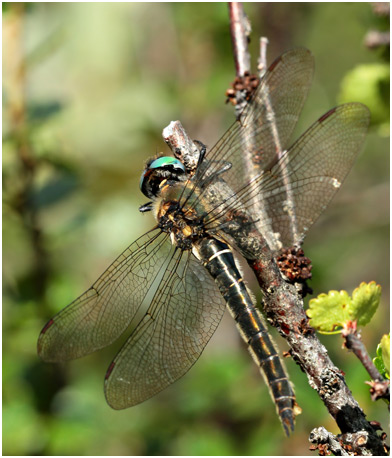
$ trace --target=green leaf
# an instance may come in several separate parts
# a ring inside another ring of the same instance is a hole
[[[381,287],[374,282],[367,283],[361,283],[359,287],[354,290],[351,298],[346,291],[331,291],[327,294],[321,294],[309,302],[309,308],[306,313],[310,320],[310,325],[320,332],[328,334],[339,332],[339,329],[343,328],[348,321],[355,321],[358,325],[363,326],[369,322],[377,309],[380,302],[381,292]]]
[[[390,334],[383,336],[380,343],[377,347],[376,357],[373,360],[376,367],[381,374],[385,378],[390,379]]]
[[[352,301],[350,309],[350,317],[351,321],[357,321],[358,326],[363,326],[369,323],[379,305],[381,296],[381,287],[373,281],[369,283],[362,282],[359,287],[354,290],[352,297]]]
[[[368,106],[372,114],[371,119],[373,124],[389,123],[389,85],[390,75],[389,64],[385,63],[375,63],[371,64],[360,65],[356,67],[345,76],[342,82],[340,94],[338,98],[339,103],[350,102],[354,100],[363,103]]]
[[[388,377],[389,379],[390,371],[390,334],[386,335],[384,335],[381,340],[382,356],[386,370],[387,370]]]
[[[316,298],[310,300],[309,304],[309,308],[306,313],[310,319],[310,325],[320,332],[329,333],[334,333],[337,327],[343,327],[343,324],[350,319],[348,313],[348,309],[351,302],[351,298],[346,291],[331,291],[327,294],[323,293]]]

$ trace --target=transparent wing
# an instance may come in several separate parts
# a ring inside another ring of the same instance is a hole
[[[259,172],[267,168],[277,156],[277,140],[282,150],[286,148],[295,127],[311,86],[314,72],[314,58],[310,51],[304,48],[296,48],[285,53],[275,60],[267,71],[260,84],[254,97],[241,114],[240,119],[234,123],[207,155],[209,161],[206,173],[210,175],[217,173],[222,166],[222,162],[229,162],[232,166],[225,174],[225,180],[233,187],[237,189],[242,187],[249,178],[249,165]],[[201,175],[200,180],[204,179]]]
[[[233,190],[237,191],[248,185],[253,188],[252,200],[245,203],[252,212],[249,218],[254,221],[261,220],[268,223],[268,217],[264,208],[263,196],[256,188],[254,181],[262,173],[270,169],[287,147],[310,89],[314,72],[314,59],[310,51],[304,48],[296,48],[285,53],[273,62],[263,78],[254,96],[242,113],[239,120],[234,123],[207,155],[193,180],[199,196],[192,201],[195,208],[200,200],[208,201],[211,209],[218,207],[218,212],[212,212],[210,228],[216,230],[222,221],[214,226],[219,214],[227,216],[232,214],[232,209],[228,204]],[[263,228],[266,242],[272,249],[276,249],[278,244],[270,226]],[[258,230],[262,232],[261,225],[256,223]],[[185,196],[188,200],[192,193]]]
[[[204,267],[189,253],[182,253],[178,250],[179,256],[173,256],[157,291],[146,314],[109,367],[105,381],[105,392],[107,401],[114,409],[123,409],[137,404],[153,396],[184,375],[197,360],[219,324],[225,309],[225,303],[216,285]]]
[[[137,240],[117,258],[114,262],[88,290],[49,321],[41,332],[38,342],[38,353],[43,360],[52,362],[69,360],[86,355],[110,344],[125,330],[134,317],[153,284],[155,278],[164,267],[171,245],[168,241],[168,236],[159,230],[153,230]]]
[[[259,221],[265,231],[271,228],[285,247],[301,243],[307,231],[326,207],[343,182],[364,142],[370,120],[370,113],[367,107],[358,103],[349,103],[330,110],[311,126],[275,164],[247,185],[233,193],[226,203],[231,208],[251,210],[254,196],[262,192],[267,221]]]

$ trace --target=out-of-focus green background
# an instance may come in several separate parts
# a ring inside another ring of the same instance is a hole
[[[334,433],[339,432],[301,370],[291,361],[286,361],[303,413],[298,417],[295,434],[285,439],[265,384],[240,340],[231,317],[226,317],[198,363],[185,377],[157,397],[126,411],[110,410],[103,396],[103,376],[119,344],[79,360],[62,365],[43,364],[36,355],[36,342],[40,330],[49,318],[86,289],[124,248],[153,225],[151,214],[139,214],[138,207],[146,201],[137,187],[144,161],[159,150],[168,151],[161,138],[161,131],[172,120],[180,119],[191,136],[212,146],[234,119],[233,109],[225,104],[225,91],[235,76],[226,3],[34,3],[3,5],[3,455],[307,455],[309,430],[321,424]],[[268,62],[293,46],[307,46],[317,58],[315,82],[298,129],[298,134],[338,102],[359,100],[372,106],[373,121],[364,150],[332,206],[311,230],[304,247],[313,264],[315,295],[333,289],[353,289],[362,281],[374,280],[383,287],[382,305],[362,336],[373,357],[382,334],[388,331],[389,275],[389,93],[389,68],[384,47],[369,51],[362,42],[369,29],[387,29],[387,19],[376,15],[369,3],[255,3],[244,6],[253,26],[251,48],[255,65],[259,35],[269,37]],[[348,385],[369,418],[389,427],[386,405],[369,401],[366,372],[349,352],[342,350],[340,336],[322,338],[336,364],[345,372]],[[250,288],[258,290],[249,275]],[[286,344],[278,337],[282,351]]]

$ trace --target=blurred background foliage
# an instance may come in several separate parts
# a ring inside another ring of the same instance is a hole
[[[3,455],[308,455],[308,431],[320,424],[337,434],[337,427],[297,366],[290,359],[287,363],[303,414],[298,417],[295,435],[285,440],[266,386],[241,342],[231,318],[226,317],[198,363],[181,381],[146,403],[124,411],[113,411],[106,405],[102,389],[104,373],[119,344],[85,358],[62,365],[43,364],[36,355],[36,339],[47,320],[88,287],[126,246],[152,226],[152,216],[137,212],[146,199],[139,193],[138,182],[144,161],[159,150],[167,151],[160,133],[171,120],[180,119],[190,135],[212,146],[233,120],[233,109],[225,104],[225,92],[234,76],[226,3],[3,3]],[[343,101],[363,101],[372,108],[373,121],[365,147],[337,198],[310,232],[304,247],[314,263],[312,286],[316,294],[333,289],[353,290],[361,282],[374,280],[382,286],[382,303],[371,324],[362,333],[372,357],[383,333],[388,332],[389,268],[389,51],[384,45],[370,50],[363,42],[370,29],[389,30],[389,16],[381,16],[369,3],[254,3],[244,5],[253,27],[251,50],[255,64],[259,35],[269,37],[268,62],[293,46],[307,46],[316,57],[315,83],[298,127],[297,135],[331,107]],[[384,404],[370,402],[365,371],[350,353],[341,349],[341,338],[321,337],[336,364],[346,373],[347,383],[370,420],[377,420],[387,429],[389,417]],[[249,286],[257,292],[252,276],[248,276]],[[287,350],[279,337],[282,350]]]

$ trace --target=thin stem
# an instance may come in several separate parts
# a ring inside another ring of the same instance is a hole
[[[267,47],[269,43],[269,41],[267,37],[261,37],[260,40],[260,53],[258,61],[258,66],[259,76],[261,79],[264,75],[267,69],[267,59],[266,55],[267,51]]]
[[[250,32],[250,27],[249,22],[244,12],[243,5],[241,2],[230,2],[229,5],[230,27],[231,38],[232,42],[236,73],[237,76],[241,77],[245,76],[245,73],[250,71],[250,56],[248,50],[248,39]]]
[[[362,340],[356,331],[343,336],[345,339],[345,346],[353,352],[361,362],[364,367],[372,379],[376,381],[382,381],[383,377],[377,369],[368,353],[366,348]]]
[[[367,382],[371,387],[371,394],[372,400],[376,400],[382,398],[389,400],[390,396],[390,382],[384,379],[374,364],[366,348],[356,327],[356,322],[349,322],[349,325],[342,331],[342,335],[345,340],[345,344],[346,348],[352,351],[360,361],[372,379],[372,382]]]
[[[5,113],[9,120],[11,134],[16,144],[15,152],[19,163],[19,176],[21,184],[19,191],[12,201],[13,207],[20,215],[30,239],[34,254],[34,260],[35,264],[32,270],[32,285],[36,296],[42,298],[45,291],[49,273],[48,264],[48,257],[45,247],[42,230],[39,224],[38,212],[33,202],[32,197],[37,169],[39,164],[34,156],[28,134],[26,115],[26,65],[25,52],[23,44],[23,35],[25,15],[25,7],[23,3],[10,3],[10,10],[7,14],[7,19],[4,24],[3,34],[4,40],[7,44],[4,48],[3,58],[4,62],[4,86],[7,96],[7,102],[5,106]]]

